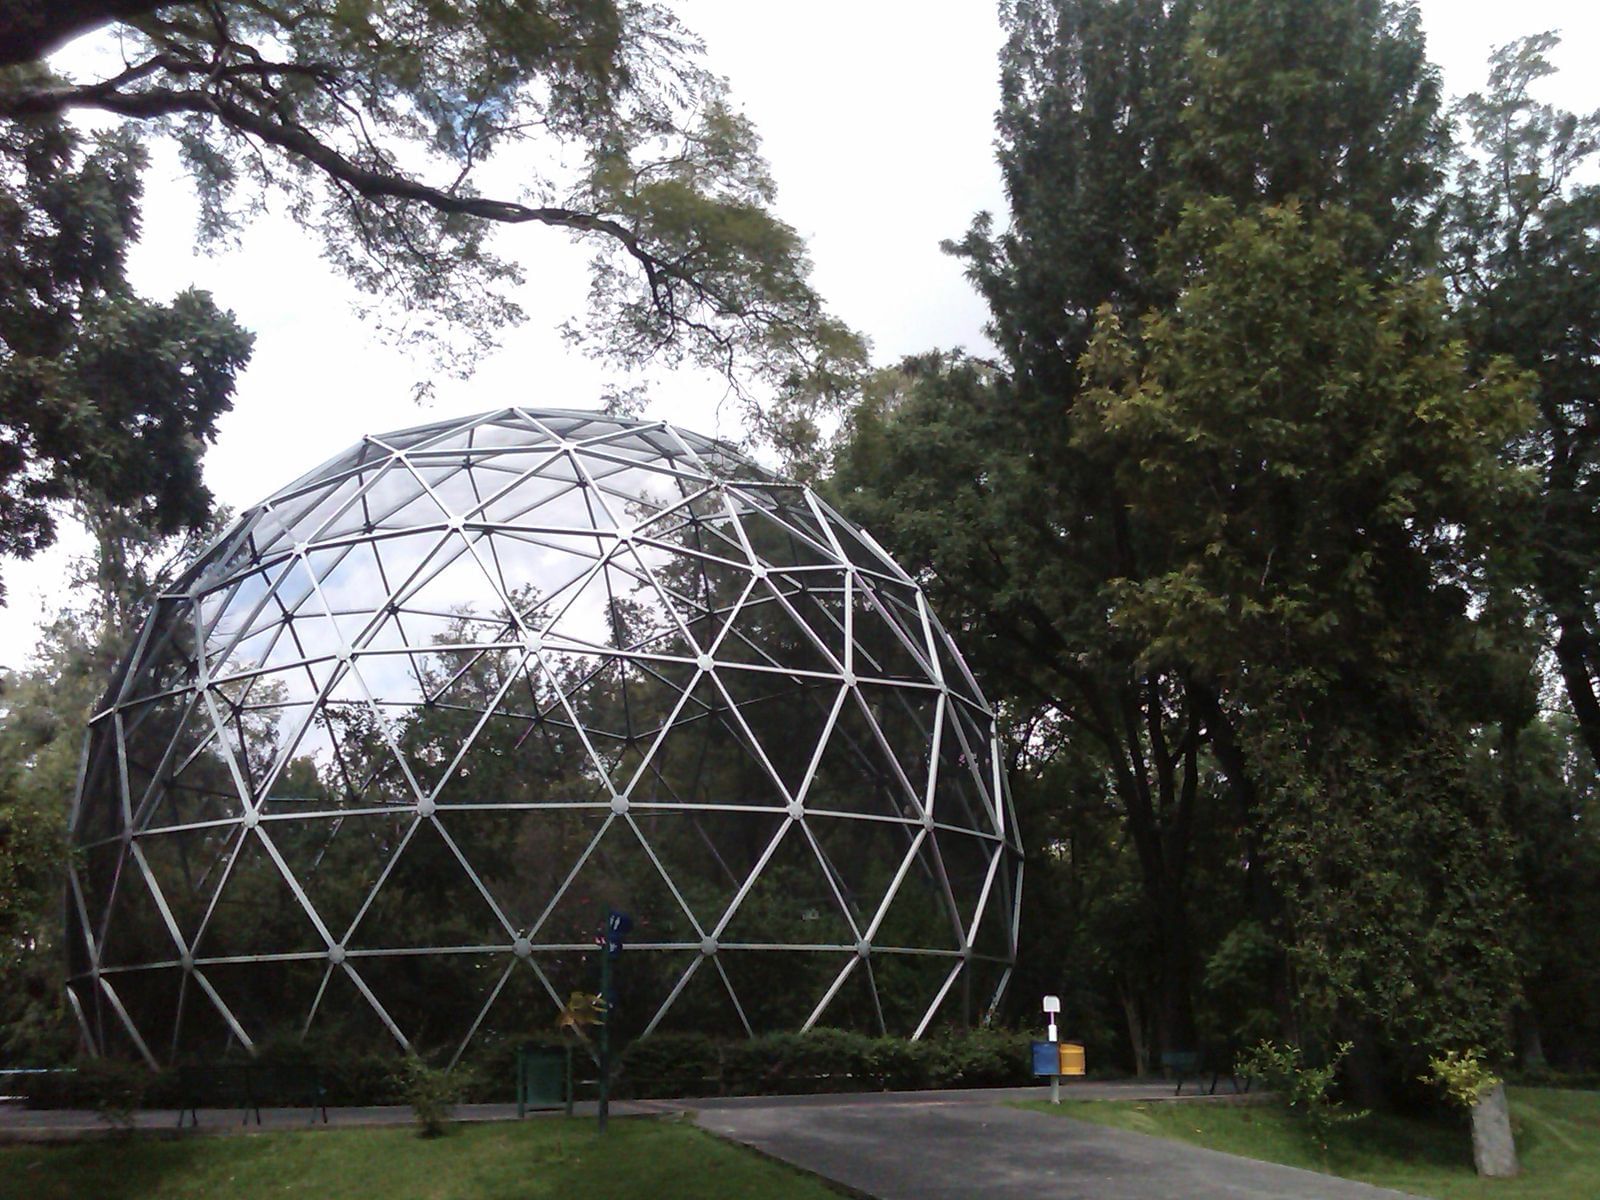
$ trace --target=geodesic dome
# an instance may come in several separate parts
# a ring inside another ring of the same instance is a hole
[[[579,412],[511,409],[368,438],[240,516],[155,605],[91,726],[71,832],[79,850],[69,894],[70,996],[87,1036],[99,1049],[165,1060],[322,1032],[351,1045],[373,1037],[453,1061],[471,1044],[547,1032],[570,992],[598,989],[596,933],[609,908],[631,913],[636,926],[617,966],[613,1024],[624,1037],[672,1028],[748,1033],[825,1024],[919,1036],[936,1022],[970,1020],[998,1001],[1014,957],[1021,856],[989,707],[916,585],[870,538],[805,489],[782,481],[725,445],[669,426]]]

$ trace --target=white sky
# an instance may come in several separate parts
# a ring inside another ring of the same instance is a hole
[[[679,0],[681,16],[707,43],[709,64],[730,80],[734,97],[759,128],[779,190],[779,213],[809,240],[817,287],[838,315],[871,338],[878,363],[935,347],[982,348],[984,308],[937,243],[962,233],[978,209],[1006,210],[991,150],[1001,32],[991,0],[812,0],[805,4],[759,4],[744,0]],[[508,404],[589,407],[615,377],[564,347],[555,329],[583,309],[584,255],[568,250],[559,234],[538,227],[510,231],[499,244],[529,265],[530,287],[521,299],[531,318],[469,382],[441,381],[434,401],[422,408],[409,399],[419,365],[373,339],[350,311],[353,290],[322,265],[314,245],[284,220],[267,220],[250,227],[237,251],[204,258],[192,253],[193,204],[171,165],[159,160],[147,182],[144,236],[132,266],[142,293],[162,298],[191,283],[207,289],[257,335],[255,354],[206,461],[206,480],[221,502],[243,509],[366,434]],[[1453,96],[1481,87],[1490,50],[1516,37],[1553,28],[1565,35],[1544,97],[1576,112],[1600,108],[1600,77],[1591,65],[1600,46],[1600,7],[1591,0],[1421,0],[1430,53]],[[0,563],[11,601],[0,613],[0,665],[21,665],[31,656],[38,621],[59,607],[61,578],[78,541],[70,536],[31,563]],[[682,375],[655,378],[649,412],[709,433],[737,434],[733,411],[718,412],[719,388],[705,380]]]

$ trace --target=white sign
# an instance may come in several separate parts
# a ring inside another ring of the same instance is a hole
[[[1047,1014],[1054,1014],[1061,1012],[1061,1002],[1059,996],[1048,995],[1043,998],[1043,1011]]]

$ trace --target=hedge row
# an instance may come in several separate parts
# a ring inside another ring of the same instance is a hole
[[[625,1048],[614,1079],[613,1093],[618,1099],[893,1090],[1011,1085],[1031,1082],[1028,1034],[999,1030],[976,1030],[915,1041],[871,1037],[831,1028],[801,1033],[770,1034],[752,1039],[715,1039],[696,1034],[659,1034]],[[233,1106],[237,1095],[186,1096],[177,1070],[150,1071],[122,1062],[90,1061],[71,1071],[31,1077],[24,1084],[30,1104],[38,1108],[178,1107],[196,1098],[205,1106]],[[264,1047],[254,1062],[270,1066],[316,1068],[329,1105],[376,1105],[406,1102],[405,1060],[396,1055],[341,1053],[336,1046],[287,1043]],[[489,1045],[454,1070],[468,1102],[510,1102],[513,1098],[515,1046]],[[597,1071],[586,1050],[578,1049],[575,1066],[580,1099],[594,1095]],[[271,1095],[261,1095],[261,1104],[275,1103]]]
[[[617,1082],[617,1094],[642,1098],[682,1096],[774,1094],[996,1086],[1032,1082],[1028,1035],[998,1030],[978,1030],[917,1041],[873,1037],[832,1029],[819,1029],[804,1033],[771,1034],[753,1039],[721,1040],[694,1034],[660,1034],[627,1048]]]

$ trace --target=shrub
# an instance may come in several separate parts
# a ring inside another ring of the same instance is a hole
[[[1441,1090],[1449,1102],[1460,1109],[1469,1110],[1475,1106],[1483,1094],[1489,1091],[1502,1081],[1482,1061],[1481,1052],[1476,1049],[1461,1051],[1448,1051],[1444,1055],[1430,1059],[1428,1072],[1418,1078],[1423,1082],[1431,1084]]]
[[[1291,1113],[1301,1117],[1317,1141],[1325,1148],[1332,1129],[1339,1124],[1364,1118],[1366,1110],[1348,1111],[1332,1097],[1331,1092],[1340,1064],[1353,1047],[1349,1042],[1340,1043],[1321,1066],[1308,1065],[1299,1045],[1262,1040],[1240,1058],[1235,1067],[1235,1072],[1261,1081]]]
[[[411,1057],[405,1060],[402,1073],[406,1102],[413,1108],[422,1136],[437,1137],[447,1132],[453,1107],[460,1102],[464,1079],[446,1070],[430,1067],[419,1058]]]
[[[84,1062],[77,1068],[75,1081],[81,1095],[88,1098],[90,1105],[104,1122],[115,1130],[126,1132],[133,1128],[135,1115],[142,1106],[154,1075],[146,1066],[113,1060],[96,1059]]]

